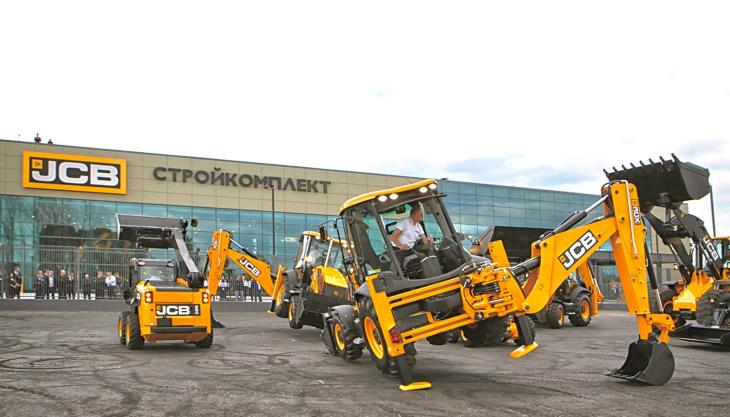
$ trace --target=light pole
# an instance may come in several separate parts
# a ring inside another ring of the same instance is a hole
[[[275,188],[273,187],[273,183],[270,179],[268,183],[264,188],[267,189],[267,188],[271,190],[271,211],[272,227],[271,231],[272,235],[272,255],[271,264],[275,265],[276,250],[275,235]]]

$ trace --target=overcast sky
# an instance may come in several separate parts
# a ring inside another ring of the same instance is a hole
[[[4,1],[0,5],[0,138],[31,141],[36,134],[61,144],[439,178],[592,193],[597,194],[605,179],[602,168],[674,154],[711,169],[720,235],[730,232],[730,2],[614,1],[511,2],[463,1],[141,1]],[[691,206],[694,213],[710,223],[709,198]]]

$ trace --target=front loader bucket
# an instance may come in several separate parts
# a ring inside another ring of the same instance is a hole
[[[623,366],[608,373],[606,375],[633,381],[637,381],[652,385],[662,385],[672,378],[675,366],[674,357],[667,344],[658,342],[650,341],[638,340],[630,344],[628,356]]]
[[[710,192],[709,170],[694,164],[680,161],[673,153],[672,160],[665,160],[661,157],[659,162],[650,161],[649,165],[641,162],[639,167],[632,164],[629,168],[624,166],[619,170],[615,168],[613,172],[604,171],[610,181],[625,180],[636,185],[642,212],[648,212],[653,206],[668,207],[675,207],[685,201],[701,199]]]

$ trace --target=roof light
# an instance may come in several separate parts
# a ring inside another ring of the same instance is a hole
[[[377,197],[378,201],[383,202],[387,201],[387,196],[383,195]]]
[[[424,186],[425,187],[420,187],[419,190],[421,193],[426,193],[428,190],[428,188]]]
[[[398,198],[398,194],[397,193],[393,193],[389,195],[389,198],[392,200],[396,200]]]
[[[437,188],[437,184],[436,183],[433,183],[429,184],[428,188],[432,190],[433,190]]]

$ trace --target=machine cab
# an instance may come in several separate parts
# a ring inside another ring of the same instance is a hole
[[[461,244],[462,236],[456,232],[447,212],[435,180],[425,180],[417,183],[365,195],[346,202],[340,210],[348,230],[348,235],[353,245],[353,255],[361,284],[367,276],[378,275],[385,279],[414,280],[436,280],[462,267],[471,257],[463,248]],[[421,209],[424,218],[416,227],[420,226],[428,243],[419,239],[408,249],[397,247],[391,238],[399,223],[411,221],[410,214],[415,209]]]

